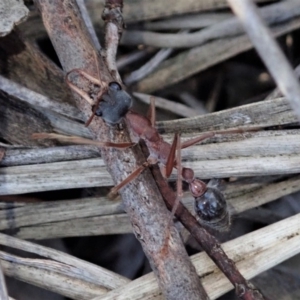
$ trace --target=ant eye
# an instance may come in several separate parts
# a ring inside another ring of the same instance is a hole
[[[121,90],[122,89],[120,85],[121,84],[119,84],[116,82],[111,82],[110,84],[109,82],[109,87],[115,90]]]

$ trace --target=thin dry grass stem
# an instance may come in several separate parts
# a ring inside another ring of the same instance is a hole
[[[127,23],[132,22],[137,22],[141,21],[161,18],[169,16],[174,16],[187,13],[192,13],[211,10],[216,11],[217,9],[229,7],[226,0],[200,0],[196,2],[193,0],[180,1],[176,0],[169,0],[167,5],[159,0],[146,1],[141,2],[134,0],[127,0],[124,9],[124,18]],[[102,14],[104,2],[97,0],[91,0],[87,2],[87,7],[92,19],[94,24],[99,25],[99,16]],[[272,0],[256,0],[257,3],[265,3],[272,2]]]
[[[0,266],[0,299],[3,300],[9,300],[8,293],[7,291],[6,284],[2,268],[1,263]]]
[[[184,167],[192,167],[201,178],[206,179],[219,176],[219,178],[234,177],[262,176],[284,174],[295,174],[300,172],[299,153],[300,146],[299,141],[300,130],[274,130],[276,131],[249,132],[216,136],[211,140],[202,145],[196,145],[183,150],[182,155]],[[112,186],[113,182],[105,168],[104,162],[94,150],[90,148],[79,149],[73,146],[69,148],[47,149],[41,149],[36,152],[32,150],[24,150],[20,151],[7,149],[2,165],[14,165],[26,162],[31,165],[24,165],[0,168],[0,194],[3,195],[71,188],[99,186]],[[196,136],[184,134],[183,142]],[[64,161],[63,154],[65,153],[70,161]],[[173,134],[166,137],[167,142],[171,140]],[[175,175],[171,175],[171,180],[175,180]],[[77,156],[83,158],[91,158],[78,160]]]
[[[236,263],[243,273],[247,274],[248,279],[290,257],[299,252],[299,218],[299,214],[290,218],[256,231],[226,243],[223,246],[230,256]],[[73,284],[77,283],[76,289],[77,295],[81,294],[81,299],[89,299],[88,294],[91,299],[91,278],[95,282],[102,277],[96,270],[102,270],[100,268],[64,253],[45,247],[4,235],[0,233],[0,243],[6,246],[31,252],[61,262],[60,265],[51,260],[46,260],[23,259],[16,256],[14,261],[19,267],[14,270],[21,276],[32,276],[28,271],[29,265],[35,267],[39,266],[40,271],[40,283],[43,278],[43,270],[55,270],[59,272],[61,267],[61,271],[69,276],[69,283]],[[160,292],[156,281],[152,272],[130,283],[126,280],[112,291],[95,299],[123,299],[128,296],[132,299],[149,299],[155,297],[159,297]],[[205,253],[200,253],[191,258],[196,267],[206,289],[211,299],[215,299],[232,288],[229,282],[220,272],[220,271],[208,257]],[[61,280],[61,277],[57,276],[52,278],[54,287],[62,290],[68,288],[68,283]],[[2,253],[1,262],[5,263],[5,269],[10,272],[8,269],[11,255]],[[82,267],[86,272],[74,272],[77,268],[79,271]],[[78,284],[79,275],[83,284]],[[115,280],[108,281],[113,283],[120,282]],[[72,268],[65,268],[68,264]]]
[[[279,88],[278,87],[274,89],[273,92],[272,92],[264,99],[267,100],[268,100],[282,97],[283,95]],[[299,80],[300,76],[300,65],[298,65],[294,70],[295,74]]]
[[[198,116],[201,115],[205,114],[208,112],[204,105],[204,103],[199,99],[198,99],[193,95],[187,91],[184,91],[180,93],[178,95],[182,101],[183,102],[189,107],[192,107],[195,112],[196,112]]]
[[[154,49],[148,48],[144,48],[146,49],[137,50],[119,57],[117,61],[116,60],[117,67],[119,71],[126,67],[127,66],[142,59],[147,57],[150,54],[155,52]]]
[[[96,49],[99,51],[101,50],[101,46],[98,39],[97,35],[88,11],[87,12],[86,3],[84,0],[77,0],[77,3],[79,7],[81,14],[82,17],[92,38],[94,44]]]
[[[1,148],[2,150],[6,149],[6,154],[0,164],[1,167],[8,166],[29,165],[32,164],[43,163],[47,163],[63,161],[77,160],[100,157],[99,153],[95,147],[80,145],[75,146],[64,146],[48,148],[44,148],[24,149],[23,147],[7,148]]]
[[[102,290],[113,289],[122,286],[130,281],[126,278],[100,267],[87,262],[65,253],[43,246],[26,241],[21,240],[1,233],[0,236],[0,244],[6,246],[17,249],[36,254],[38,255],[52,260],[52,262],[58,262],[66,266],[70,266],[70,271],[73,271],[72,277],[76,277],[82,280],[102,287]],[[31,259],[31,261],[35,261],[39,262],[39,260]],[[65,266],[63,271],[68,270]],[[2,256],[2,260],[6,258]],[[30,266],[30,262],[26,264]],[[55,264],[52,265],[55,267]]]
[[[289,101],[285,98],[278,98],[259,102],[241,106],[221,111],[192,118],[180,119],[161,122],[157,122],[156,126],[161,133],[168,133],[173,134],[178,131],[183,133],[196,132],[200,133],[227,129],[232,128],[238,128],[246,130],[253,128],[266,128],[274,126],[279,126],[292,125],[298,122],[297,116],[289,105]]]
[[[72,119],[78,120],[82,120],[83,118],[82,114],[75,108],[71,105],[67,103],[57,102],[56,101],[25,87],[19,84],[0,75],[0,89],[8,94],[17,98],[20,100],[25,102],[35,107],[35,108],[46,109],[57,113],[61,115],[66,116]]]
[[[197,29],[205,27],[211,26],[232,17],[232,14],[225,12],[211,13],[202,13],[194,15],[182,16],[175,16],[171,18],[165,20],[150,22],[145,23],[145,29],[150,30],[156,31],[163,30],[169,30],[192,29]]]
[[[294,216],[277,223],[222,244],[222,246],[228,254],[230,258],[234,260],[241,272],[249,279],[287,259],[300,252],[299,245],[300,239],[298,234],[300,222],[300,214]],[[233,288],[228,280],[208,257],[207,254],[202,252],[193,256],[191,258],[196,267],[201,267],[202,270],[198,273],[208,293],[210,299],[216,299]],[[159,290],[153,274],[147,274],[133,281],[125,286],[110,292],[104,296],[95,298],[92,300],[120,300],[127,297],[133,300],[156,299],[163,299],[159,294]]]
[[[300,86],[291,66],[276,42],[273,38],[271,33],[264,23],[254,3],[250,0],[240,1],[228,0],[231,7],[240,20],[259,54],[282,92],[289,100],[300,121]],[[287,1],[284,3],[289,3],[298,4],[292,10],[300,9],[299,2],[294,0],[295,1]]]
[[[159,97],[155,97],[155,102],[156,102],[155,106],[158,108],[165,109],[163,110],[169,111],[181,116],[186,117],[193,117],[199,115],[199,114],[198,110],[196,110],[180,103],[174,102],[176,101],[172,101]],[[150,105],[150,101],[151,95],[140,93],[135,93],[135,92],[132,94],[143,102]]]
[[[151,93],[159,88],[162,89],[185,79],[223,61],[248,50],[254,48],[249,39],[245,34],[240,36],[214,40],[201,46],[190,49],[192,50],[184,51],[173,57],[163,62],[159,68],[136,84],[136,91],[146,93]],[[272,28],[272,33],[276,37],[299,28],[300,26],[300,17],[296,17],[286,21],[286,22],[278,24]]]
[[[174,49],[168,48],[166,49],[162,49],[157,52],[151,59],[137,70],[133,71],[128,77],[126,77],[124,81],[126,85],[131,85],[137,82],[142,79],[148,75],[156,68],[167,58],[172,54],[173,50]]]
[[[235,36],[243,33],[243,29],[237,18],[234,17],[212,25],[209,27],[199,31],[191,33],[171,34],[140,31],[125,31],[120,44],[129,45],[137,45],[142,44],[154,47],[169,48],[184,48],[200,46],[211,40]],[[261,14],[264,19],[269,25],[281,23],[289,19],[292,19],[300,14],[300,9],[297,0],[289,0],[287,1],[281,2],[266,6],[261,9]]]
[[[79,200],[67,200],[58,202],[36,203],[23,203],[27,200],[20,197],[17,199],[9,199],[12,201],[19,201],[9,206],[5,203],[1,204],[2,211],[0,215],[1,219],[0,226],[0,230],[17,230],[16,236],[21,238],[30,239],[42,239],[60,237],[113,234],[128,233],[132,232],[128,217],[123,213],[123,208],[121,203],[108,201],[104,198],[87,198]],[[300,180],[298,175],[287,179],[283,178],[270,178],[262,183],[261,177],[252,183],[237,182],[226,185],[225,196],[228,202],[232,215],[260,206],[292,193],[299,191],[299,186]],[[190,212],[194,213],[194,202],[189,193],[184,193],[182,201],[184,205],[188,208]],[[14,217],[15,227],[12,229],[12,222],[6,218],[7,214],[7,209]]]

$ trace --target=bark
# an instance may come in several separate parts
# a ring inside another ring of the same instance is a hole
[[[172,227],[171,239],[173,243],[169,246],[167,256],[160,252],[165,241],[165,234],[169,217],[161,196],[150,173],[147,171],[121,190],[121,194],[125,208],[128,214],[136,236],[139,239],[157,277],[162,291],[167,299],[207,299],[206,295],[186,252],[175,229]],[[46,28],[58,55],[64,71],[69,72],[77,67],[97,78],[97,63],[95,63],[95,51],[82,19],[75,1],[42,1],[35,1],[39,8]],[[137,148],[125,150],[102,149],[102,155],[113,178],[114,182],[119,182],[123,179],[145,160],[142,154]],[[128,136],[126,128],[111,128],[105,125],[99,118],[95,118],[89,127],[96,139],[100,141],[107,140],[115,142],[128,141]],[[82,99],[75,95],[77,106],[82,112],[86,119],[91,115],[91,107]],[[101,79],[108,83],[112,80],[102,60],[97,61],[100,67]]]

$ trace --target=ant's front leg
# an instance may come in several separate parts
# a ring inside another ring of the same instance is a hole
[[[108,87],[107,83],[103,81],[92,76],[84,71],[80,69],[74,69],[67,73],[66,78],[66,82],[71,89],[79,95],[85,100],[92,106],[96,105],[97,99],[101,99],[102,95],[106,92]],[[95,85],[99,86],[101,88],[101,92],[98,93],[96,97],[96,101],[89,96],[87,92],[84,91],[75,85],[70,81],[69,76],[69,75],[73,73],[77,73],[84,78]]]

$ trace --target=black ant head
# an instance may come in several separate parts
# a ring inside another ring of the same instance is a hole
[[[222,193],[218,189],[208,186],[205,193],[199,197],[195,198],[195,210],[200,219],[201,223],[219,231],[227,231],[230,226],[230,216],[228,212],[227,203]]]
[[[132,105],[132,99],[129,94],[122,89],[121,85],[116,82],[111,82],[108,87],[107,93],[103,95],[98,107],[95,112],[96,115],[101,117],[107,124],[111,125],[115,125],[119,123],[129,110]]]

